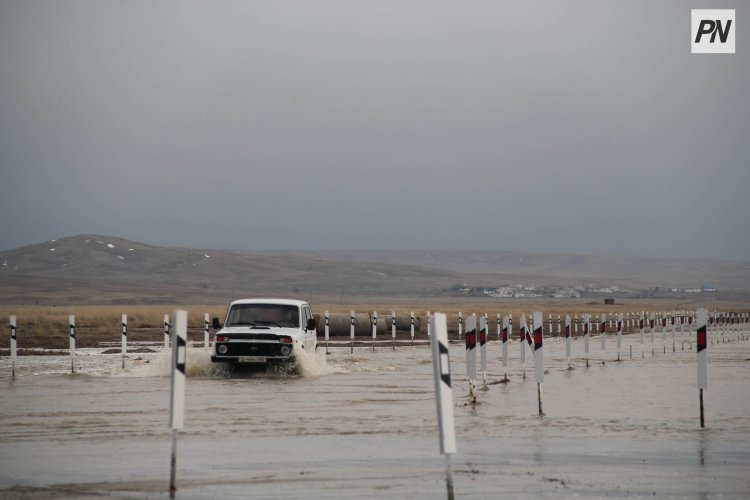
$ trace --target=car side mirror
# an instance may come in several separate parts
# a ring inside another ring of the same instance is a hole
[[[309,318],[307,322],[306,330],[310,331],[316,330],[316,323],[314,318]]]
[[[213,329],[218,330],[222,328],[222,326],[217,317],[214,317],[213,320],[213,324],[212,322]]]

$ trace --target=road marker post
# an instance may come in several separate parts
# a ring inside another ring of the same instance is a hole
[[[539,417],[544,416],[542,400],[542,386],[544,379],[543,337],[543,315],[540,311],[533,312],[533,320],[534,330],[533,335],[535,367],[535,372],[538,391],[538,407]]]
[[[11,374],[12,378],[15,378],[16,371],[17,347],[17,340],[16,315],[10,315],[9,322],[10,338],[11,370]]]
[[[75,374],[75,357],[76,337],[76,333],[75,316],[70,314],[69,319],[69,336],[70,340],[69,344],[69,348],[71,364],[71,374]]]
[[[125,362],[127,350],[127,339],[128,321],[127,314],[122,314],[121,319],[121,325],[122,329],[121,334],[121,351],[122,365],[122,369],[125,369]]]
[[[467,376],[469,379],[469,395],[471,404],[476,404],[476,355],[477,329],[476,314],[473,314],[467,317],[465,340],[466,356]]]
[[[431,329],[434,335],[434,341],[432,345],[433,366],[436,400],[440,445],[440,452],[445,456],[447,499],[454,500],[454,489],[450,455],[456,454],[456,444],[453,405],[453,394],[451,385],[448,338],[447,333],[447,316],[442,313],[436,313],[428,318],[428,322],[433,323]]]
[[[174,311],[173,324],[171,386],[170,411],[170,423],[172,442],[172,447],[170,473],[170,498],[174,498],[177,490],[176,485],[177,439],[178,431],[182,429],[184,425],[185,389],[187,346],[187,311],[183,310]]]
[[[701,428],[705,428],[704,407],[704,402],[703,393],[707,386],[707,310],[703,308],[699,308],[696,313],[697,339],[697,385],[699,390],[700,424]]]

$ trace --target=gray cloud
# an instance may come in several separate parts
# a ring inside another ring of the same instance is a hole
[[[130,2],[69,0],[0,2],[0,242],[1,249],[80,232],[100,232],[161,244],[255,248],[472,248],[750,259],[750,236],[746,228],[750,205],[748,36],[737,35],[737,54],[730,56],[689,54],[690,7],[681,2],[494,2],[196,1]],[[741,20],[749,10],[732,6]]]

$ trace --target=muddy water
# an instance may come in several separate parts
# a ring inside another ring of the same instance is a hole
[[[544,418],[537,415],[537,393],[531,356],[527,351],[526,381],[518,357],[518,343],[512,344],[508,383],[498,383],[506,373],[499,363],[500,345],[490,344],[488,386],[479,381],[478,404],[468,406],[463,345],[451,346],[458,450],[453,462],[457,498],[624,497],[749,498],[750,490],[750,341],[709,345],[709,388],[705,393],[707,429],[699,430],[695,354],[678,335],[675,353],[668,338],[666,354],[659,338],[652,354],[649,342],[642,349],[635,336],[625,338],[619,364],[614,339],[608,339],[606,353],[594,341],[587,369],[580,340],[574,342],[573,370],[568,371],[562,341],[545,342]],[[234,372],[212,365],[205,350],[189,350],[185,427],[178,439],[178,498],[444,498],[444,462],[438,451],[430,349],[403,347],[396,350],[335,347],[327,358],[321,351],[302,360],[297,373]],[[85,349],[76,357],[77,373],[71,376],[69,357],[19,357],[16,378],[10,380],[10,359],[0,359],[0,496],[32,498],[100,496],[115,498],[167,498],[171,442],[168,421],[169,373],[167,353],[132,354],[122,370],[120,357]]]

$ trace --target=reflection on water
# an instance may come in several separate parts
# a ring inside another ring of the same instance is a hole
[[[537,393],[533,372],[523,381],[517,343],[512,345],[509,369],[501,367],[498,342],[490,343],[487,390],[478,391],[478,405],[465,404],[468,392],[463,345],[450,347],[458,445],[457,470],[482,470],[466,480],[480,497],[507,482],[541,480],[520,471],[530,471],[554,479],[522,495],[548,494],[548,488],[572,488],[602,496],[623,486],[650,496],[652,492],[703,497],[702,492],[750,491],[747,476],[739,471],[750,468],[750,408],[747,396],[750,343],[711,345],[706,408],[708,429],[699,431],[695,352],[681,351],[609,364],[617,352],[592,352],[590,368],[586,369],[580,339],[574,346],[573,371],[567,371],[564,343],[550,339],[545,345],[544,418],[537,417]],[[235,369],[211,362],[208,350],[188,349],[185,439],[201,452],[185,464],[199,478],[224,461],[227,453],[254,470],[266,468],[279,478],[297,453],[323,455],[337,467],[319,471],[348,495],[352,494],[338,470],[369,484],[374,480],[359,461],[368,456],[376,469],[395,476],[417,465],[389,466],[401,456],[416,453],[415,464],[436,457],[437,439],[430,350],[422,347],[384,350],[332,348],[329,357],[323,351],[299,355],[295,366],[270,369]],[[105,355],[97,350],[79,350],[77,374],[70,375],[68,357],[19,357],[16,379],[10,379],[10,360],[0,359],[0,458],[2,484],[43,481],[26,462],[41,453],[48,455],[49,478],[72,475],[69,481],[83,481],[83,472],[69,471],[60,457],[72,454],[100,475],[118,476],[108,464],[111,447],[124,449],[118,462],[131,471],[151,462],[155,444],[167,438],[168,395],[171,356],[166,352],[129,354],[123,371],[119,355]],[[222,469],[226,481],[239,480],[242,472]],[[420,481],[404,479],[406,497]],[[510,382],[498,384],[506,372]],[[21,455],[17,460],[7,460],[11,453]],[[256,450],[265,442],[262,456]]]

